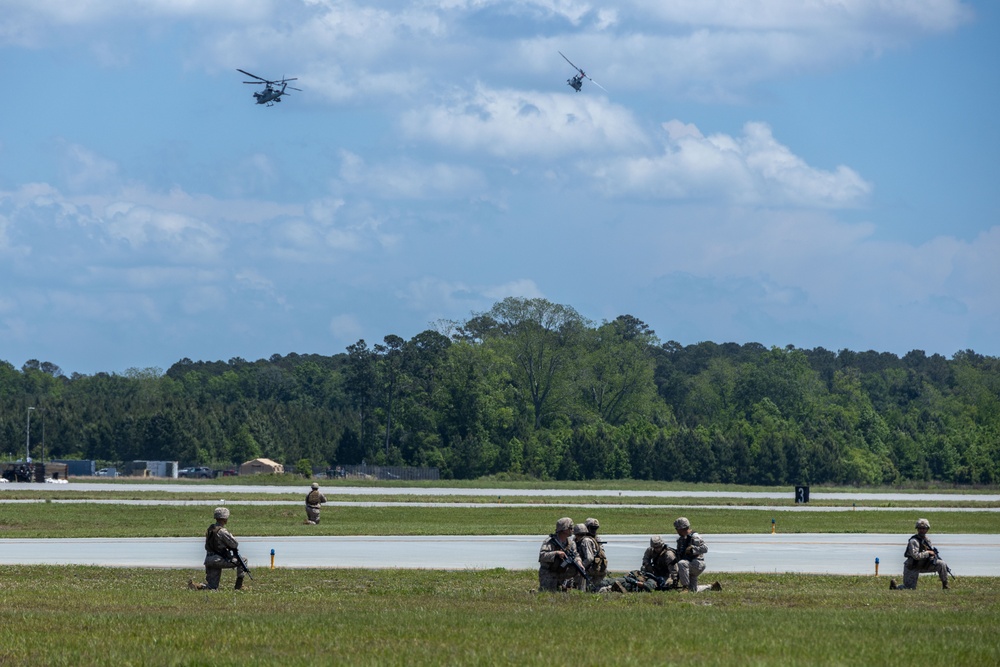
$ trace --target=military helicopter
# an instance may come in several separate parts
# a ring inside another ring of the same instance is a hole
[[[573,88],[576,92],[580,92],[582,88],[584,78],[588,79],[597,86],[606,92],[609,92],[590,77],[581,69],[574,64],[560,51],[560,55],[575,69],[580,73],[567,80],[567,84]]]
[[[271,107],[276,102],[280,102],[281,95],[287,95],[286,88],[291,90],[302,91],[300,89],[293,87],[287,85],[287,82],[297,80],[297,78],[284,78],[276,81],[268,80],[238,68],[237,71],[258,80],[256,81],[244,81],[243,83],[248,84],[259,85],[262,83],[266,86],[262,92],[253,92],[253,97],[257,100],[256,104],[264,104]],[[281,86],[280,90],[274,87],[278,85]]]

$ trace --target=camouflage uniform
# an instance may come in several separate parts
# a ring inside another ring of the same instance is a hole
[[[305,501],[305,506],[307,517],[307,523],[314,525],[320,523],[320,505],[327,502],[326,496],[319,491],[319,487],[317,483],[312,483],[310,494],[307,494]]]
[[[948,566],[946,562],[937,557],[930,539],[926,535],[926,531],[931,527],[926,519],[919,519],[916,524],[918,532],[910,537],[904,554],[905,558],[903,576],[903,585],[894,587],[895,580],[890,582],[890,588],[907,589],[916,589],[920,573],[937,573],[944,589],[948,589]],[[922,535],[919,530],[923,528],[926,529]]]
[[[586,524],[577,524],[574,528],[576,547],[583,566],[589,578],[589,586],[591,591],[596,591],[606,585],[610,585],[611,581],[605,583],[605,577],[607,573],[607,558],[602,545]]]
[[[673,523],[678,532],[676,555],[678,559],[677,566],[678,582],[682,590],[693,592],[699,592],[711,589],[716,590],[722,590],[717,582],[711,586],[698,586],[698,576],[706,570],[704,555],[709,550],[699,534],[690,530],[690,522],[684,517],[680,517]]]
[[[598,592],[653,592],[659,590],[667,590],[659,588],[659,582],[637,570],[633,570],[620,577],[604,581],[608,585],[601,588]]]
[[[562,566],[563,560],[554,552],[563,551],[569,558],[579,561],[579,556],[573,542],[566,531],[572,531],[573,527],[572,518],[561,518],[556,525],[556,532],[550,535],[541,546],[538,559],[540,564],[538,574],[540,591],[558,591],[573,588],[584,589],[586,584],[585,579],[576,572],[575,568]],[[559,535],[565,533],[564,539],[560,539]]]
[[[650,545],[645,551],[642,562],[642,571],[651,573],[668,581],[672,587],[676,587],[678,579],[676,552],[667,546],[661,537],[655,536],[650,539]]]
[[[216,522],[207,528],[205,545],[206,551],[206,557],[204,563],[206,574],[206,582],[195,584],[192,579],[189,583],[189,587],[200,590],[215,590],[219,588],[223,569],[235,568],[237,576],[234,588],[238,590],[242,588],[245,571],[238,566],[238,560],[234,554],[238,547],[238,542],[225,526],[229,517],[229,510],[225,508],[216,508],[214,515]]]

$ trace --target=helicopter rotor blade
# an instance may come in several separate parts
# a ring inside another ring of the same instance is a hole
[[[253,74],[241,69],[237,68],[237,72],[238,71],[246,75],[259,80],[260,81],[269,82],[269,81],[263,78]]]
[[[574,64],[560,51],[559,50],[560,55],[575,69],[583,75],[586,76],[586,75],[583,70],[578,67]]]

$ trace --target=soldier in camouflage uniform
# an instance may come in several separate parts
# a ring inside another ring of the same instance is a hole
[[[574,534],[577,550],[583,566],[587,573],[589,580],[588,584],[591,591],[597,591],[606,585],[610,585],[611,581],[604,581],[607,570],[607,558],[603,548],[603,544],[597,539],[596,532],[599,527],[599,522],[595,519],[587,519],[587,523],[574,525]]]
[[[238,542],[226,527],[230,514],[228,508],[221,507],[214,509],[214,517],[216,522],[207,528],[205,541],[206,555],[204,563],[206,574],[206,582],[196,584],[193,579],[189,581],[189,588],[197,590],[215,590],[219,588],[223,569],[236,568],[236,578],[234,589],[238,590],[242,589],[245,572],[242,567],[238,567],[239,561],[235,554],[238,547]]]
[[[305,506],[307,517],[306,523],[310,525],[315,525],[320,523],[320,505],[327,502],[325,495],[320,492],[318,483],[313,482],[311,486],[311,491],[307,495],[305,501]]]
[[[919,519],[916,524],[917,533],[910,537],[904,555],[906,559],[904,563],[903,584],[898,587],[895,579],[890,580],[890,589],[916,589],[920,573],[937,573],[942,583],[943,589],[948,589],[948,564],[938,557],[930,540],[927,536],[930,526],[929,521],[925,519]]]
[[[699,534],[691,530],[689,519],[680,516],[673,524],[678,535],[676,554],[678,559],[677,564],[678,581],[682,591],[699,592],[707,590],[721,590],[721,584],[717,581],[711,585],[698,586],[698,577],[706,568],[704,560],[704,555],[708,550],[707,546]]]
[[[586,584],[585,580],[571,564],[563,565],[568,557],[572,561],[576,561],[582,568],[582,564],[573,541],[569,538],[573,534],[574,524],[571,518],[565,517],[557,521],[555,532],[549,536],[541,546],[538,559],[540,564],[538,573],[539,581],[539,591],[558,591],[573,588],[584,589]]]
[[[641,571],[651,573],[666,580],[670,588],[676,588],[678,580],[677,565],[677,559],[675,551],[668,546],[660,536],[653,536],[650,540],[650,545],[644,552]]]

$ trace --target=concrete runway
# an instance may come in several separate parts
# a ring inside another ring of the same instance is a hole
[[[717,498],[794,500],[794,492],[791,487],[786,491],[748,492],[732,491],[657,491],[574,489],[514,489],[387,487],[321,486],[327,495],[436,496],[447,497],[459,496],[496,498],[511,497],[551,497],[598,498],[611,497],[634,498]],[[60,492],[81,491],[107,491],[130,492],[158,491],[168,493],[214,493],[223,498],[228,494],[307,494],[308,484],[296,486],[222,485],[211,481],[182,483],[134,483],[82,482],[72,481],[68,484],[0,484],[0,500],[5,490],[24,490],[44,492],[50,496],[57,496]],[[836,500],[852,503],[865,501],[876,502],[917,501],[930,503],[955,501],[970,502],[1000,502],[1000,494],[893,493],[845,492],[828,492],[812,491],[809,497],[814,500]]]
[[[306,568],[441,569],[485,569],[536,570],[537,554],[544,535],[523,536],[397,536],[237,537],[252,568],[270,567],[270,550],[275,549],[277,567]],[[874,574],[876,557],[880,559],[880,575],[900,575],[907,534],[703,534],[709,547],[708,572],[818,573],[852,575]],[[80,564],[119,567],[199,568],[204,556],[203,537],[184,538],[0,539],[0,564]],[[0,485],[0,504],[43,501],[3,499],[5,489],[37,490],[55,502],[203,505],[207,507],[223,503],[229,506],[261,504],[302,505],[301,501],[224,501],[225,496],[238,493],[271,494],[304,494],[307,486],[277,486],[221,485],[210,482],[179,484],[121,484],[93,482],[73,482],[65,485],[33,484]],[[610,507],[599,502],[601,497],[643,498],[794,499],[791,488],[787,492],[555,490],[531,490],[394,487],[327,487],[323,489],[332,495],[453,497],[466,496],[497,498],[498,503],[398,502],[349,501],[333,502],[327,506],[444,506],[494,510],[512,507],[501,502],[504,497],[552,497],[595,498],[595,504],[574,503],[561,506],[599,510]],[[932,503],[960,500],[970,502],[1000,502],[1000,494],[888,493],[811,493],[812,499],[845,501],[842,507],[790,506],[717,506],[721,508],[774,511],[900,511],[911,514],[923,511],[1000,511],[1000,508],[935,508]],[[931,537],[958,576],[1000,576],[1000,535],[945,534]],[[58,499],[59,491],[148,491],[218,494],[219,500],[82,500]],[[607,553],[613,572],[637,569],[649,539],[649,535],[605,535]],[[853,507],[858,501],[891,502],[903,500],[927,502],[925,508]],[[664,509],[672,506],[634,503],[615,507],[648,507]],[[674,506],[692,511],[691,506]]]
[[[545,536],[393,536],[239,537],[242,555],[247,558],[252,568],[264,569],[270,566],[270,549],[275,549],[275,567],[296,568],[438,569],[443,570],[485,569],[536,570],[538,550]],[[703,534],[710,551],[706,558],[709,579],[714,572],[813,573],[849,575],[875,574],[875,558],[880,558],[880,575],[900,576],[907,534]],[[200,568],[204,557],[203,537],[165,538],[0,539],[0,564],[74,564],[122,567]],[[957,576],[1000,576],[1000,535],[943,534],[932,538]],[[649,535],[606,535],[606,549],[612,571],[638,569]]]
[[[794,505],[712,505],[617,503],[613,504],[573,503],[507,503],[384,501],[330,501],[323,507],[388,507],[455,508],[494,511],[515,508],[537,507],[580,509],[597,512],[609,509],[673,509],[694,512],[702,510],[731,510],[764,511],[776,513],[801,512],[835,513],[857,511],[891,512],[917,514],[932,512],[957,513],[971,512],[1000,513],[1000,508],[994,507],[885,507],[863,506],[815,506],[806,504]],[[33,504],[49,503],[56,504],[91,504],[147,506],[199,506],[209,508],[223,504],[231,508],[243,506],[279,506],[302,507],[303,501],[279,500],[220,500],[122,499],[61,499],[57,498],[7,499],[0,496],[0,505]]]

